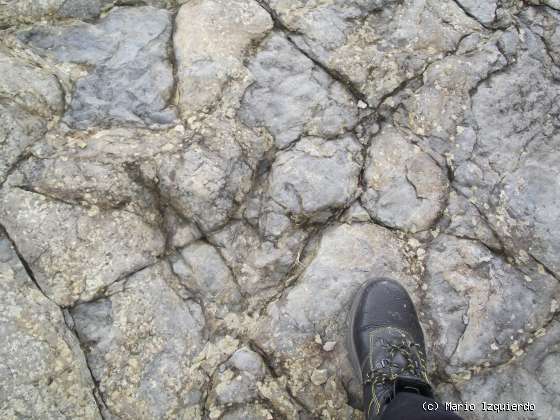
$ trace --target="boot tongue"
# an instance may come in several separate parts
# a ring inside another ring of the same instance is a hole
[[[395,394],[401,392],[412,392],[420,394],[427,397],[433,398],[434,396],[432,388],[429,384],[418,378],[413,377],[409,376],[400,376],[396,379],[394,387]]]
[[[401,369],[404,369],[406,366],[408,362],[406,358],[400,353],[397,353],[394,357],[392,361],[396,365]]]

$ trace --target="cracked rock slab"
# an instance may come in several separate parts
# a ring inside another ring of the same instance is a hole
[[[454,191],[450,191],[448,205],[442,218],[442,226],[446,233],[459,238],[476,240],[482,243],[492,250],[502,250],[502,246],[498,238],[479,211],[471,202],[461,195]]]
[[[240,147],[230,139],[220,144],[207,143],[203,141],[193,143],[181,153],[175,154],[164,160],[158,170],[158,174],[161,192],[183,217],[196,223],[204,231],[211,231],[221,227],[232,217],[237,205],[244,197],[251,187],[252,168],[242,158]]]
[[[49,133],[42,142],[38,142],[28,149],[29,157],[14,168],[8,184],[30,192],[33,192],[63,203],[90,208],[95,206],[99,211],[112,210],[125,211],[137,216],[152,225],[163,225],[162,205],[156,185],[155,174],[160,162],[166,159],[167,155],[180,148],[181,136],[174,133],[161,134],[143,130],[114,129],[98,132],[92,135],[80,133],[75,136],[64,136],[59,133]]]
[[[97,16],[100,12],[101,0],[88,1],[80,0],[43,0],[39,1],[29,0],[10,0],[3,3],[0,13],[0,26],[5,27],[24,22],[33,22],[42,18],[55,15],[62,17],[74,17],[89,18]]]
[[[527,29],[519,34],[513,31],[498,33],[486,40],[478,35],[466,36],[456,54],[428,67],[423,77],[423,86],[405,100],[401,109],[395,114],[400,123],[409,127],[421,138],[420,144],[442,163],[446,162],[453,171],[455,188],[475,206],[506,248],[524,264],[533,260],[540,263],[554,273],[558,272],[556,255],[558,216],[555,204],[559,196],[557,167],[558,151],[555,128],[558,124],[558,109],[555,99],[559,94],[554,82],[556,69],[541,38]]]
[[[98,382],[101,395],[109,413],[117,418],[130,419],[176,418],[183,415],[192,406],[199,406],[201,395],[198,389],[194,388],[186,368],[202,348],[205,321],[200,306],[193,301],[183,301],[170,286],[173,275],[167,263],[163,262],[139,272],[127,278],[124,287],[107,297],[88,303],[77,305],[71,312],[79,339],[83,344],[94,378]]]
[[[7,419],[24,417],[31,418],[53,419],[68,418],[101,419],[94,395],[94,385],[78,341],[66,325],[62,311],[37,288],[27,273],[8,239],[0,232],[0,333],[4,339],[0,351],[0,416]]]
[[[484,1],[474,0],[456,0],[457,4],[459,4],[461,8],[463,8],[468,15],[473,17],[477,20],[484,25],[490,24],[496,19],[496,15],[498,6],[498,0],[488,0]]]
[[[425,308],[435,323],[433,329],[436,335],[433,342],[433,353],[445,359],[442,363],[446,372],[459,378],[479,366],[489,367],[502,364],[518,354],[519,349],[531,339],[533,333],[550,319],[554,309],[553,297],[557,295],[559,289],[557,280],[551,276],[534,271],[525,273],[520,271],[477,242],[441,235],[431,245],[426,260],[426,287]]]
[[[196,133],[195,138],[187,146],[183,152],[164,162],[159,172],[161,191],[182,217],[197,224],[203,232],[208,233],[222,228],[232,218],[252,187],[252,180],[259,161],[272,145],[272,139],[261,130],[248,127],[236,118],[243,94],[252,81],[244,61],[272,28],[270,16],[254,1],[240,0],[228,2],[213,0],[184,3],[178,12],[173,42],[177,66],[177,97],[178,107],[184,124]]]
[[[549,8],[543,7],[539,8],[535,7],[529,7],[523,10],[521,16],[521,20],[530,28],[532,32],[539,36],[542,40],[547,53],[548,53],[555,64],[560,63],[560,32],[559,28],[560,12],[560,1],[553,0],[547,3],[543,2],[551,7]],[[554,7],[551,3],[556,3]]]
[[[85,20],[91,20],[99,17],[102,11],[108,9],[121,2],[117,0],[5,0],[0,11],[0,27],[9,27],[15,25],[27,23],[32,23],[41,20],[61,20],[67,18],[75,18]],[[147,4],[156,7],[165,7],[169,8],[174,6],[175,0],[143,0],[137,4]]]
[[[373,139],[369,149],[364,178],[367,189],[361,198],[361,202],[368,211],[373,219],[378,221],[387,226],[400,229],[414,233],[430,228],[443,210],[447,200],[448,181],[444,172],[433,159],[416,145],[417,141],[414,137],[400,132],[393,127],[388,126]]]
[[[233,80],[240,80],[247,76],[243,63],[243,58],[252,45],[264,37],[272,28],[272,19],[255,1],[249,0],[205,0],[201,1],[188,2],[181,7],[176,18],[177,29],[174,36],[175,53],[178,67],[177,71],[179,95],[179,107],[185,120],[199,112],[209,112],[220,99],[222,93]]]
[[[94,207],[88,209],[80,206],[76,206],[18,188],[5,188],[0,195],[0,222],[15,241],[20,252],[29,263],[36,276],[37,281],[46,294],[60,305],[69,306],[78,301],[86,301],[96,296],[106,287],[130,273],[155,262],[158,255],[163,252],[164,242],[161,232],[145,222],[138,216],[122,210],[100,211]]]
[[[388,0],[20,0],[0,0],[0,207],[0,230],[10,237],[0,241],[0,326],[9,343],[0,349],[0,417],[140,419],[361,419],[361,381],[353,377],[344,344],[348,306],[357,288],[372,277],[395,277],[411,294],[426,334],[433,380],[444,400],[532,400],[538,410],[519,419],[554,419],[560,405],[558,381],[559,171],[559,72],[558,1]]]
[[[205,402],[205,408],[209,418],[238,419],[250,419],[299,418],[302,408],[289,394],[286,389],[286,377],[273,374],[266,365],[260,350],[256,351],[252,348],[255,344],[245,345],[240,345],[239,341],[227,336],[213,343],[209,343],[198,358],[195,364],[206,371],[210,370],[211,382]]]
[[[21,51],[10,49],[0,44],[0,94],[0,185],[4,182],[6,177],[13,167],[22,157],[31,145],[37,142],[46,132],[48,122],[62,113],[64,108],[64,99],[59,82],[55,75],[43,69],[37,67],[35,62],[28,55]]]
[[[254,399],[257,394],[257,382],[263,380],[266,374],[266,368],[261,358],[258,354],[247,348],[241,348],[234,353],[221,367],[216,374],[213,383],[215,384],[211,398],[215,400],[215,405],[240,404],[247,403]]]
[[[209,306],[215,305],[218,307],[213,310],[222,314],[232,311],[239,310],[241,295],[232,273],[217,250],[213,246],[201,241],[197,241],[182,249],[179,256],[175,259],[172,267],[174,272],[187,289],[198,295],[208,305],[206,309],[209,310]]]
[[[510,252],[526,264],[532,258],[557,275],[559,271],[558,262],[558,224],[560,215],[556,203],[560,196],[558,177],[559,144],[556,128],[560,111],[557,104],[558,88],[553,81],[555,69],[543,48],[542,40],[527,30],[521,39],[520,51],[514,64],[481,84],[472,96],[472,111],[477,134],[477,141],[472,157],[457,168],[455,178],[458,189],[481,210]]]
[[[5,104],[0,102],[0,185],[4,182],[8,174],[21,158],[25,155],[25,151],[32,145],[42,138],[46,131],[46,125],[44,120],[33,115],[14,104]]]
[[[457,386],[461,401],[488,401],[499,403],[516,402],[529,402],[534,404],[534,411],[518,412],[512,412],[508,414],[511,418],[528,419],[552,419],[556,418],[559,391],[558,374],[560,342],[560,326],[556,320],[545,329],[540,331],[528,347],[525,354],[510,364],[498,367],[495,371],[484,371],[474,377],[469,381]],[[479,417],[465,413],[465,420],[474,420]],[[450,394],[449,399],[453,401],[458,399]],[[518,386],[521,382],[525,386]]]
[[[272,166],[269,178],[269,188],[268,195],[272,201],[282,207],[287,215],[298,217],[323,218],[338,208],[343,207],[356,197],[358,185],[358,178],[362,164],[361,145],[351,136],[347,136],[337,139],[329,140],[313,137],[303,138],[291,149],[277,153],[276,158]]]
[[[548,6],[553,9],[558,10],[560,10],[560,1],[558,0],[529,0],[528,2],[535,5],[544,5]]]
[[[282,285],[298,258],[307,235],[304,231],[298,229],[288,232],[276,240],[268,240],[261,237],[257,229],[247,223],[238,221],[230,223],[227,227],[213,234],[211,239],[231,268],[243,293],[251,298],[255,298],[265,291]]]
[[[108,126],[125,123],[137,125],[168,124],[174,121],[174,112],[168,106],[173,91],[173,76],[167,50],[171,35],[171,15],[167,11],[146,6],[116,8],[112,10],[96,24],[79,22],[58,26],[36,26],[19,34],[20,38],[41,54],[52,57],[59,62],[82,65],[87,69],[84,76],[76,80],[71,99],[64,119],[70,126],[80,129],[86,129],[92,126]]]
[[[11,50],[0,44],[0,71],[3,75],[0,79],[0,95],[4,102],[9,100],[12,104],[17,104],[28,112],[48,120],[64,111],[64,100],[59,81],[54,74],[38,67],[36,62],[31,61],[30,57],[21,51]]]
[[[362,94],[370,106],[376,107],[383,98],[395,90],[404,82],[418,75],[428,63],[453,50],[461,37],[480,26],[468,17],[453,1],[408,0],[400,2],[395,0],[369,1],[347,1],[313,2],[272,0],[267,2],[289,32],[291,37],[298,46],[333,72],[339,74]]]
[[[417,135],[423,137],[423,142],[438,154],[451,161],[468,158],[472,150],[477,127],[470,125],[471,93],[476,92],[477,87],[495,73],[506,67],[510,57],[504,56],[506,42],[512,43],[516,42],[517,34],[505,33],[499,38],[495,35],[488,39],[476,33],[463,38],[457,49],[456,53],[433,63],[427,67],[422,76],[422,86],[404,100],[403,108],[397,111],[396,116],[401,124],[407,126]]]
[[[343,134],[357,124],[357,107],[354,99],[342,84],[333,80],[327,73],[302,53],[283,36],[275,32],[265,41],[263,46],[247,67],[256,81],[245,92],[240,113],[240,118],[252,126],[264,126],[273,135],[277,148],[284,148],[304,135],[318,136],[327,138]]]

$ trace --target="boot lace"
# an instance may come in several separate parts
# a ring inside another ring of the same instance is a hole
[[[411,376],[418,377],[429,383],[427,375],[426,361],[419,344],[407,340],[403,340],[396,343],[383,342],[383,345],[388,352],[388,357],[381,360],[379,366],[368,371],[363,384],[379,385],[393,382],[400,376],[407,374]],[[398,354],[407,362],[404,365],[393,362]]]
[[[405,339],[397,342],[388,342],[382,339],[382,345],[387,351],[388,357],[381,360],[378,367],[371,369],[367,372],[364,384],[371,387],[372,397],[367,410],[367,417],[374,406],[377,414],[379,414],[382,406],[382,401],[390,400],[392,395],[396,392],[394,388],[390,391],[382,391],[381,396],[381,401],[376,393],[376,389],[385,384],[395,384],[399,376],[406,374],[420,378],[429,384],[427,373],[425,357],[419,344],[418,344]],[[405,360],[405,365],[396,363],[395,359],[398,354]]]

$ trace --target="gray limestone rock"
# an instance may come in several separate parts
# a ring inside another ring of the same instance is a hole
[[[233,81],[240,81],[248,76],[243,63],[244,57],[251,47],[266,35],[272,28],[272,20],[265,10],[261,8],[257,2],[249,0],[202,0],[204,1],[187,2],[181,7],[176,19],[177,30],[174,35],[175,54],[177,59],[178,95],[179,108],[184,119],[194,118],[198,112],[207,113],[212,110]]]
[[[169,8],[174,8],[176,0],[141,0],[130,2],[119,0],[7,0],[2,3],[0,10],[0,28],[8,27],[28,23],[47,20],[61,20],[67,18],[75,18],[83,20],[92,20],[98,18],[102,12],[117,5],[149,5],[154,7]]]
[[[251,126],[265,126],[273,136],[277,147],[284,148],[304,135],[331,137],[343,134],[357,123],[357,106],[352,97],[340,83],[336,82],[324,71],[299,51],[284,37],[276,33],[267,39],[262,48],[247,67],[256,80],[245,93],[239,116]]]
[[[558,273],[556,254],[558,216],[555,203],[559,195],[557,189],[558,143],[555,139],[555,128],[558,124],[557,88],[553,82],[556,70],[540,37],[527,30],[519,35],[513,32],[500,33],[486,40],[475,35],[465,38],[456,54],[430,66],[425,73],[423,86],[406,100],[396,115],[399,123],[408,126],[422,139],[421,144],[442,163],[446,162],[453,171],[455,188],[475,206],[510,253],[525,263],[531,260],[539,262],[553,272]]]
[[[455,236],[459,238],[477,240],[491,249],[498,250],[502,249],[499,239],[476,207],[464,197],[452,190],[449,196],[448,206],[442,218],[442,224],[446,233]]]
[[[2,5],[0,17],[0,23],[2,27],[7,27],[16,23],[16,20],[31,20],[34,18],[39,18],[50,13],[60,7],[65,0],[46,0],[38,2],[36,1],[24,1],[12,0]]]
[[[520,409],[512,410],[507,413],[508,417],[514,419],[551,420],[557,417],[558,395],[560,391],[558,382],[559,366],[558,354],[560,341],[560,325],[555,320],[545,330],[540,330],[519,358],[510,364],[498,367],[495,371],[486,370],[475,376],[469,381],[457,386],[461,400],[476,402],[478,407],[482,409],[482,402],[507,404],[516,403],[523,404]],[[465,420],[477,419],[478,410],[472,414],[465,413]],[[504,412],[500,413],[492,412],[495,417],[502,416]],[[452,396],[449,400],[457,400]]]
[[[360,285],[378,275],[396,278],[411,294],[426,334],[430,371],[443,401],[526,401],[535,403],[535,412],[506,414],[519,420],[554,419],[560,407],[558,378],[560,213],[559,2],[555,0],[232,0],[0,0],[0,332],[8,344],[0,347],[0,417],[112,419],[359,419],[362,385],[350,368],[344,344],[349,303]],[[493,412],[460,413],[466,420],[504,418]]]
[[[8,239],[0,232],[0,333],[4,339],[0,351],[0,417],[7,419],[26,417],[48,419],[70,418],[101,419],[94,394],[94,385],[78,341],[66,325],[62,311],[39,290],[29,276]]]
[[[56,17],[75,17],[83,19],[93,18],[98,16],[101,10],[101,5],[103,0],[6,0],[0,9],[0,27],[7,27],[23,23],[31,23],[42,19]]]
[[[481,24],[486,25],[491,24],[496,18],[496,14],[498,6],[498,0],[488,0],[484,1],[476,0],[457,0],[457,2],[464,11],[470,16],[471,16],[480,22]]]
[[[424,138],[424,142],[433,150],[452,162],[468,158],[474,146],[477,127],[469,124],[471,93],[476,92],[478,87],[494,73],[503,70],[508,64],[508,57],[503,55],[496,35],[488,39],[476,33],[463,38],[456,53],[428,66],[422,76],[422,86],[404,100],[403,106],[396,114],[400,124],[411,128],[415,134]]]
[[[106,298],[92,302],[77,305],[71,312],[79,338],[83,345],[95,379],[99,384],[99,389],[109,412],[117,418],[132,419],[175,418],[191,405],[197,405],[201,396],[193,389],[187,368],[203,346],[203,330],[205,322],[200,306],[193,301],[185,301],[178,297],[169,284],[173,275],[167,263],[158,263],[127,278],[124,287]]]
[[[0,103],[0,185],[4,182],[7,176],[14,166],[22,157],[28,148],[42,138],[46,131],[46,126],[45,121],[40,118],[35,116],[16,105],[7,103]]]
[[[17,104],[28,112],[46,119],[50,119],[64,111],[64,99],[60,84],[56,76],[48,71],[39,67],[38,63],[31,61],[31,57],[23,52],[16,50],[11,50],[0,44],[0,72],[2,76],[0,80],[0,95],[3,103]]]
[[[30,146],[40,140],[46,131],[48,121],[60,116],[64,109],[64,99],[60,84],[55,75],[37,66],[28,55],[21,51],[0,45],[0,95],[0,184],[4,182],[6,177]]]
[[[539,4],[546,5],[553,9],[558,10],[560,10],[560,1],[558,0],[529,0],[529,3],[535,4]]]
[[[239,371],[246,373],[257,379],[263,379],[266,373],[266,368],[262,359],[257,353],[246,347],[244,347],[236,351],[228,361],[230,365]]]
[[[201,238],[202,234],[194,223],[186,221],[179,216],[172,208],[168,207],[166,210],[164,222],[165,222],[165,229],[169,238],[169,245],[174,248],[183,248]]]
[[[543,51],[542,41],[527,30],[522,41],[522,49],[515,63],[505,71],[495,75],[479,86],[472,98],[473,121],[477,129],[477,141],[472,158],[456,168],[456,183],[461,192],[480,208],[502,240],[507,249],[523,261],[533,258],[558,275],[558,229],[559,214],[556,203],[560,196],[558,177],[559,142],[555,132],[558,125],[559,108],[556,99],[559,90],[553,81],[555,77],[548,56]]]
[[[0,197],[0,222],[13,238],[24,258],[28,260],[39,284],[48,296],[61,305],[67,306],[79,301],[86,301],[95,297],[112,283],[139,269],[155,262],[156,258],[163,252],[164,242],[161,232],[148,224],[140,217],[123,210],[100,211],[94,207],[88,208],[72,205],[44,195],[13,187],[2,190]]]
[[[190,291],[198,295],[208,305],[217,304],[219,312],[224,312],[222,306],[226,306],[228,311],[233,311],[239,308],[241,296],[232,273],[216,249],[205,242],[197,241],[180,250],[180,257],[176,258],[173,264],[173,271],[180,279],[182,284]]]
[[[76,18],[84,20],[98,18],[103,8],[110,1],[106,0],[64,0],[55,14],[63,18]]]
[[[279,286],[298,262],[306,236],[305,232],[298,230],[290,232],[274,241],[261,238],[257,229],[245,222],[231,222],[228,226],[212,235],[211,239],[231,268],[243,293],[251,299],[257,296],[262,291]]]
[[[196,224],[203,231],[211,231],[221,227],[231,218],[236,208],[236,204],[241,202],[251,185],[252,170],[243,159],[239,146],[230,139],[221,144],[210,144],[202,141],[194,142],[183,151],[164,160],[158,170],[158,177],[162,193],[182,216]]]
[[[86,65],[89,69],[86,76],[77,79],[65,119],[68,124],[75,128],[86,129],[92,126],[106,126],[124,123],[138,125],[171,123],[174,119],[174,112],[168,107],[173,91],[173,76],[167,50],[171,35],[171,17],[169,12],[151,7],[114,8],[96,24],[76,23],[56,27],[50,26],[37,26],[20,34],[20,38],[42,54],[52,56],[59,61]]]
[[[260,356],[248,348],[241,348],[234,353],[227,362],[220,367],[213,381],[213,395],[211,397],[216,399],[216,405],[240,404],[244,404],[258,398],[257,382],[264,380],[266,373],[266,368]]]
[[[229,410],[225,413],[223,415],[221,418],[225,420],[269,420],[274,418],[273,413],[268,409],[258,404],[244,404],[243,406]]]
[[[243,95],[251,82],[251,75],[245,65],[245,60],[255,46],[272,28],[272,19],[255,1],[241,0],[227,3],[215,0],[186,2],[180,9],[176,19],[174,40],[178,84],[177,101],[183,122],[198,135],[181,153],[164,162],[159,172],[161,190],[163,194],[183,217],[195,223],[204,232],[211,232],[221,228],[232,218],[250,190],[253,178],[259,162],[272,145],[272,139],[258,128],[252,129],[236,118],[240,108]]]
[[[372,218],[387,226],[400,229],[414,233],[431,227],[443,210],[447,200],[448,181],[444,172],[433,159],[416,145],[417,139],[388,125],[375,137],[369,149],[364,178],[367,189],[361,198],[361,202],[370,214]]]
[[[54,133],[49,134],[44,141],[36,144],[28,150],[32,156],[19,164],[13,171],[8,184],[68,204],[96,208],[102,210],[123,210],[136,215],[151,225],[162,225],[162,205],[154,178],[159,163],[170,153],[179,149],[181,137],[168,134],[161,135],[142,130],[133,131],[121,129],[101,132],[91,135],[78,135],[73,138]]]
[[[527,3],[532,5],[539,6],[547,6],[552,9],[556,10],[560,10],[560,4],[559,0],[528,0]]]
[[[444,359],[440,363],[447,374],[459,379],[480,366],[487,367],[500,365],[517,355],[518,349],[524,346],[536,331],[550,319],[553,300],[559,289],[558,282],[552,276],[535,271],[523,273],[477,242],[441,235],[430,247],[426,261],[426,296],[423,302],[434,323],[433,354]]]
[[[530,28],[532,32],[539,36],[543,40],[546,51],[557,66],[560,61],[560,32],[559,28],[560,12],[560,1],[553,0],[547,3],[552,8],[540,7],[529,7],[524,9],[520,17],[523,22]],[[551,3],[557,3],[554,8]]]
[[[254,350],[255,344],[239,346],[239,341],[227,336],[214,343],[209,342],[201,353],[195,360],[194,366],[201,368],[211,377],[211,385],[204,406],[210,418],[246,419],[298,418],[305,412],[286,389],[286,377],[273,374],[263,361],[262,350]],[[191,373],[198,371],[191,369]]]
[[[272,166],[269,179],[269,196],[272,201],[281,207],[286,214],[296,217],[302,216],[320,219],[351,202],[357,196],[358,180],[362,164],[361,145],[351,136],[347,136],[329,141],[314,137],[303,138],[291,149],[279,152]]]
[[[149,222],[156,222],[158,215],[153,213],[154,199],[147,190],[132,177],[130,173],[120,166],[97,160],[81,159],[67,155],[50,158],[31,158],[21,164],[15,176],[11,178],[9,182],[15,182],[17,176],[17,187],[71,204],[90,206],[95,206],[101,209],[125,209],[135,213]]]
[[[273,0],[268,2],[285,26],[293,33],[292,38],[297,45],[322,63],[333,72],[341,75],[361,92],[370,106],[375,107],[387,95],[399,88],[402,83],[420,74],[426,65],[454,49],[461,37],[477,29],[479,25],[466,16],[456,3],[445,1],[408,0],[400,2],[392,0],[382,1],[346,1],[314,2]]]

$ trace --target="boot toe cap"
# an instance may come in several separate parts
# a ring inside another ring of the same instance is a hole
[[[394,327],[406,331],[420,344],[424,347],[424,340],[422,330],[418,320],[415,308],[411,299],[404,287],[394,280],[383,278],[371,280],[365,285],[361,295],[356,298],[359,299],[354,316],[354,335],[367,334],[368,331],[381,327]]]

